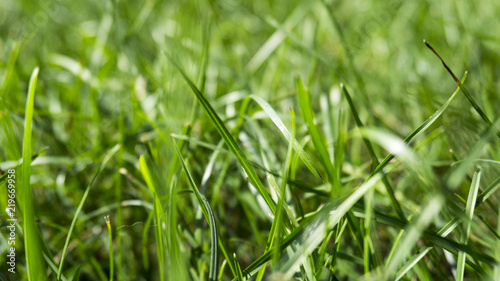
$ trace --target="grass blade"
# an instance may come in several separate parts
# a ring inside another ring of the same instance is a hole
[[[329,181],[338,184],[333,184],[332,190],[332,194],[339,193],[341,189],[339,179],[335,177],[335,170],[333,165],[329,158],[329,154],[327,149],[322,135],[314,122],[314,114],[312,110],[309,93],[305,90],[302,82],[298,77],[296,80],[296,87],[298,95],[301,112],[302,117],[306,123],[308,130],[312,140],[315,147],[318,152],[320,160],[327,173]]]
[[[238,281],[244,281],[243,274],[239,263],[237,259],[236,253],[233,254],[234,263],[235,269],[236,267],[237,276],[236,276]]]
[[[493,125],[492,121],[490,120],[484,112],[475,101],[473,98],[464,86],[462,81],[461,83],[460,81],[446,64],[444,61],[434,48],[424,40],[423,39],[424,44],[439,58],[443,65],[459,87],[462,91],[475,110],[480,116],[487,125],[488,127],[492,127]],[[499,132],[497,128],[496,130],[496,134],[500,139],[500,130]]]
[[[271,210],[274,215],[276,207],[274,202],[266,190],[255,171],[239,146],[226,127],[221,119],[201,92],[196,86],[188,77],[182,69],[173,59],[168,53],[164,52],[165,55],[172,64],[180,73],[193,92],[217,130],[246,173],[251,184],[256,187],[259,193],[263,198]]]
[[[216,281],[219,273],[219,258],[218,254],[219,246],[218,248],[219,243],[225,248],[222,243],[219,239],[218,235],[216,222],[215,217],[211,208],[207,200],[201,194],[196,186],[195,182],[183,158],[175,141],[173,140],[175,149],[178,157],[185,172],[188,178],[189,183],[192,190],[202,210],[203,214],[209,225],[211,233],[211,259],[209,275],[209,281]],[[226,252],[225,250],[222,252]]]
[[[470,188],[465,212],[468,219],[465,223],[463,233],[462,231],[461,243],[466,245],[469,239],[469,235],[470,235],[476,202],[481,176],[481,168],[477,167],[475,172],[473,178]],[[457,262],[457,266],[456,281],[464,281],[465,268],[466,254],[464,251],[460,251],[458,257]]]
[[[74,281],[78,281],[80,277],[80,273],[81,267],[78,267],[78,268],[74,275],[73,276],[72,280]]]
[[[22,202],[23,216],[23,221],[24,241],[26,264],[28,275],[28,280],[46,280],[45,265],[42,254],[41,247],[39,244],[38,230],[35,222],[30,181],[31,171],[31,155],[32,133],[32,126],[34,106],[34,100],[37,81],[39,70],[37,66],[33,71],[30,79],[28,91],[28,97],[26,105],[22,158],[23,160],[21,172],[22,172],[21,190],[20,190]]]
[[[292,136],[281,119],[272,107],[265,100],[260,97],[255,95],[252,95],[249,97],[259,104],[259,105],[269,117],[282,133],[288,142],[289,141],[293,140],[293,148],[304,163],[313,174],[318,178],[322,180],[323,179],[317,168],[314,163],[309,156],[303,149],[299,142],[294,138]]]
[[[57,280],[60,280],[61,275],[64,262],[71,237],[74,228],[78,219],[78,217],[89,194],[91,189],[97,181],[97,178],[104,168],[106,164],[115,153],[120,149],[120,145],[116,145],[112,148],[111,148],[105,156],[102,162],[93,178],[91,182],[87,187],[82,197],[75,213],[73,217],[71,225],[67,235],[65,243],[62,251],[61,260],[59,264],[59,270]]]
[[[113,277],[114,262],[113,261],[113,249],[112,232],[111,225],[109,217],[109,215],[108,215],[103,218],[105,219],[108,231],[109,245],[109,268],[110,266],[109,280],[114,280]]]

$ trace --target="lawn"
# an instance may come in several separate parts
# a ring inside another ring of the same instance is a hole
[[[0,2],[0,208],[0,280],[175,280],[270,280],[500,280],[500,35],[500,1],[344,1],[325,0],[118,1],[21,0]]]

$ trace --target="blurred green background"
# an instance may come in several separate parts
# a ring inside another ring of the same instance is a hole
[[[148,154],[148,146],[159,167],[158,181],[165,183],[171,178],[170,166],[175,156],[171,144],[170,133],[181,134],[184,124],[191,123],[193,138],[216,145],[220,138],[180,75],[161,52],[166,51],[181,65],[202,90],[229,127],[233,127],[243,98],[254,93],[268,101],[285,121],[290,107],[299,112],[294,79],[300,76],[310,88],[312,103],[320,123],[325,117],[324,101],[339,99],[339,83],[348,85],[364,124],[384,129],[404,138],[430,116],[456,90],[456,85],[439,61],[421,42],[425,38],[441,55],[459,78],[468,70],[467,87],[490,118],[495,121],[499,116],[500,58],[500,2],[495,0],[471,2],[463,1],[293,1],[214,1],[125,1],[9,0],[0,2],[0,144],[0,169],[6,170],[20,160],[24,114],[29,76],[36,66],[40,67],[35,103],[33,153],[48,149],[33,165],[32,182],[38,225],[57,262],[75,210],[85,188],[91,181],[105,153],[118,142],[123,147],[100,177],[84,207],[65,263],[64,272],[70,277],[81,264],[83,280],[101,280],[108,272],[107,235],[103,215],[110,214],[116,237],[115,251],[121,265],[115,272],[125,280],[158,280],[154,235],[150,230],[145,252],[141,243],[152,200],[144,186],[138,167],[138,156]],[[266,230],[271,225],[249,191],[237,164],[229,154],[222,154],[215,164],[213,182],[206,193],[221,224],[220,231],[230,249],[237,253],[242,265],[247,265],[261,254],[267,238],[255,234],[251,227]],[[486,127],[460,93],[449,111],[428,135],[419,138],[428,142],[418,151],[423,158],[435,164],[436,171],[445,173],[452,161],[449,148],[461,159]],[[256,115],[253,125],[245,125],[240,140],[250,159],[274,171],[281,171],[287,144],[270,121]],[[197,216],[189,196],[181,195],[179,200],[180,232],[190,231],[199,243],[182,242],[186,260],[195,272],[204,272],[201,261],[208,260],[209,240],[200,237]],[[349,139],[344,166],[346,176],[362,178],[369,165],[369,158],[359,136]],[[195,176],[201,179],[211,156],[212,150],[191,143],[185,152]],[[485,185],[497,176],[497,169],[493,165],[484,167]],[[316,209],[322,202],[306,196],[303,200],[306,212]],[[296,177],[315,186],[320,183],[302,168]],[[407,192],[409,179],[402,175],[395,185],[400,192]],[[270,162],[264,165],[258,151],[252,151],[257,145],[269,153]],[[0,245],[0,267],[4,273],[6,243]],[[1,192],[0,207],[5,208],[6,194]],[[297,137],[304,137],[304,126],[298,128]],[[24,277],[20,259],[18,281]],[[226,171],[226,178],[217,177],[217,171]],[[416,191],[417,197],[408,206],[420,203]],[[377,148],[380,157],[386,154]],[[177,179],[184,184],[184,175]]]

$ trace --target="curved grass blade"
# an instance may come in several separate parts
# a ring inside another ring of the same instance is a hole
[[[488,127],[492,127],[493,125],[492,121],[490,120],[484,112],[475,101],[473,98],[464,86],[462,81],[461,83],[460,81],[446,64],[444,61],[434,48],[424,40],[423,39],[424,44],[439,58],[443,65],[459,87],[462,91],[475,110],[480,116],[487,125]],[[496,134],[500,139],[500,132],[497,128],[496,130]]]
[[[292,137],[289,130],[286,127],[284,123],[275,111],[270,104],[260,97],[255,95],[252,95],[249,97],[259,104],[259,105],[282,133],[288,142],[289,141],[293,140],[293,148],[304,163],[313,174],[318,178],[323,181],[322,177],[314,163],[309,156],[303,149],[302,147],[296,139]]]
[[[465,223],[464,227],[464,231],[462,232],[461,243],[466,245],[468,241],[472,225],[472,220],[474,213],[479,186],[480,181],[481,177],[481,168],[477,167],[475,172],[473,178],[470,188],[465,212],[468,219]],[[465,268],[466,254],[464,251],[459,251],[457,262],[457,266],[456,281],[463,281],[464,279]]]
[[[255,171],[239,146],[226,127],[223,122],[208,101],[201,92],[182,69],[167,52],[163,52],[172,65],[177,69],[191,89],[202,106],[208,116],[223,139],[246,173],[251,184],[256,187],[259,193],[263,198],[273,213],[274,215],[276,208],[275,203],[271,198]]]
[[[21,178],[20,198],[22,201],[21,205],[23,210],[23,221],[24,241],[26,264],[28,275],[28,280],[47,280],[45,269],[45,263],[42,254],[42,249],[39,243],[38,230],[35,222],[30,182],[31,170],[31,160],[32,126],[34,106],[34,100],[37,80],[39,71],[38,66],[33,71],[29,82],[28,97],[26,105],[23,144]]]
[[[62,251],[61,260],[59,264],[59,271],[57,276],[57,280],[60,280],[61,275],[64,262],[71,237],[72,233],[77,221],[79,215],[87,198],[89,194],[91,189],[97,181],[97,178],[104,168],[106,164],[115,153],[120,149],[120,145],[116,145],[112,148],[111,148],[105,156],[102,162],[93,178],[91,182],[87,187],[82,197],[75,213],[67,235],[65,243]]]
[[[175,150],[183,168],[188,178],[188,181],[201,209],[203,214],[209,225],[211,233],[211,259],[209,275],[209,281],[216,281],[219,273],[219,255],[218,257],[219,244],[220,244],[224,254],[227,252],[224,246],[218,236],[217,227],[215,217],[211,208],[208,202],[205,197],[201,195],[189,170],[180,152],[175,140],[173,140]],[[226,258],[228,260],[229,257],[227,255]]]

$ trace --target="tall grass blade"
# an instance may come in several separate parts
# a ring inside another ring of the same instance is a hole
[[[209,281],[216,281],[219,273],[219,257],[218,253],[219,247],[219,243],[224,247],[219,239],[218,235],[216,222],[214,214],[208,202],[202,194],[199,191],[191,174],[180,152],[175,140],[173,140],[175,149],[178,157],[185,172],[188,178],[189,184],[203,213],[203,214],[209,225],[211,234],[211,258],[209,274]],[[225,249],[223,252],[226,253]],[[229,260],[228,257],[225,258]]]
[[[28,275],[28,280],[47,280],[45,269],[45,263],[42,254],[42,249],[39,243],[39,239],[37,227],[35,221],[35,214],[33,209],[32,194],[30,182],[31,172],[31,156],[32,134],[32,126],[36,85],[39,71],[37,66],[32,73],[29,84],[25,115],[25,121],[23,142],[21,179],[20,198],[22,199],[23,219],[24,243],[26,264]]]
[[[238,281],[244,281],[243,273],[241,269],[240,265],[237,259],[236,253],[233,254],[234,265],[236,269],[237,274],[236,276]]]

